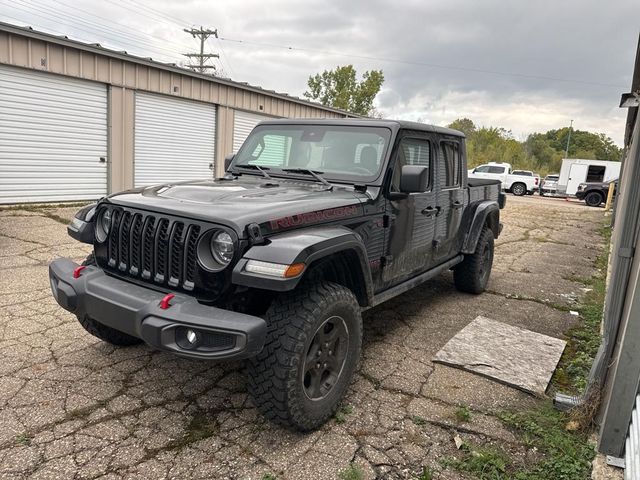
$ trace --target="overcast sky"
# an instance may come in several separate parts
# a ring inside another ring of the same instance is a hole
[[[512,130],[515,137],[523,140],[528,133],[567,126],[572,118],[575,128],[606,133],[621,145],[626,112],[618,108],[620,94],[629,90],[639,31],[638,0],[565,0],[559,1],[499,0],[347,1],[291,0],[173,0],[0,0],[0,20],[92,42],[164,61],[182,62],[181,52],[196,51],[199,44],[181,29],[195,24],[218,29],[220,40],[210,39],[206,48],[222,55],[216,65],[230,78],[301,97],[309,74],[351,63],[360,71],[382,68],[386,79],[376,105],[385,117],[417,120],[442,126],[459,117],[470,117],[477,125],[498,126]]]

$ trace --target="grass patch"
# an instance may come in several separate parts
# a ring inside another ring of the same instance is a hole
[[[266,473],[262,476],[262,480],[277,480],[277,477],[274,475],[270,473]]]
[[[358,465],[350,464],[347,468],[339,473],[340,480],[362,480],[364,477],[364,473],[362,469]]]
[[[345,422],[347,416],[353,413],[353,407],[350,405],[342,405],[335,414],[335,417],[336,423],[341,424]]]
[[[592,364],[601,342],[600,332],[606,289],[606,281],[609,253],[609,246],[612,232],[610,226],[604,226],[598,231],[605,241],[605,248],[597,258],[595,264],[597,271],[591,278],[575,280],[592,288],[586,295],[583,304],[577,310],[583,320],[567,332],[567,345],[552,380],[552,384],[556,390],[575,395],[580,393],[584,390]]]
[[[527,447],[536,449],[540,454],[540,460],[531,464],[516,464],[510,457],[508,453],[499,448],[464,444],[461,448],[461,458],[447,458],[442,461],[443,466],[474,475],[481,480],[541,480],[583,480],[590,477],[591,463],[595,454],[594,446],[588,442],[588,434],[567,431],[566,426],[570,416],[554,409],[550,402],[536,409],[523,412],[502,413],[499,418],[516,432]]]
[[[458,408],[455,413],[455,417],[458,422],[468,422],[471,418],[471,411],[465,406]]]

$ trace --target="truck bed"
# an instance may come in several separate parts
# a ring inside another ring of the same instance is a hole
[[[501,190],[501,183],[499,180],[489,179],[482,179],[470,178],[467,183],[469,190],[469,199],[470,203],[483,200],[493,200],[498,201]]]

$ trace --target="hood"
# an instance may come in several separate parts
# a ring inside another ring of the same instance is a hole
[[[185,182],[140,188],[111,195],[106,200],[114,204],[225,225],[234,229],[242,238],[247,225],[254,223],[261,225],[264,234],[298,227],[307,226],[363,215],[363,203],[370,198],[365,193],[357,192],[351,187],[334,186],[333,190],[328,190],[325,186],[313,181],[276,178],[270,180],[252,175],[243,175],[238,178]]]

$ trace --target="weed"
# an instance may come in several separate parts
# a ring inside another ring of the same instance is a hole
[[[364,477],[364,473],[359,466],[352,463],[348,468],[344,470],[339,473],[339,478],[342,480],[362,480]]]
[[[32,436],[26,433],[23,433],[18,435],[15,438],[15,444],[27,446],[31,444]]]
[[[197,413],[192,418],[188,426],[187,426],[185,435],[180,439],[175,440],[170,445],[172,449],[178,449],[193,443],[210,437],[218,431],[218,425],[216,421],[211,421],[205,414]]]
[[[353,414],[353,407],[350,405],[342,405],[335,414],[335,419],[338,424],[343,424],[346,420],[346,416],[351,414],[352,412]]]
[[[412,420],[415,425],[422,426],[426,424],[427,422],[424,418],[416,415],[412,417]]]
[[[430,467],[424,466],[423,466],[421,474],[417,477],[417,480],[433,480],[434,476],[433,477],[434,473],[433,471]]]
[[[456,420],[459,422],[468,422],[471,418],[471,413],[469,409],[465,406],[458,408],[455,413]]]
[[[445,458],[442,462],[443,466],[453,468],[460,471],[472,474],[481,480],[500,480],[512,478],[508,472],[511,462],[507,454],[501,450],[489,447],[475,446],[464,443],[461,449],[463,456],[461,459],[455,458]]]
[[[266,473],[262,476],[262,480],[277,480],[277,477],[274,475],[270,473]]]

